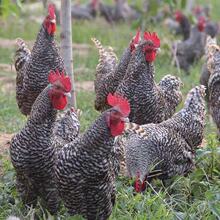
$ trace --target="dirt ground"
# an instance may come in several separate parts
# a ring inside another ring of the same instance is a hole
[[[0,74],[0,82],[2,85],[2,90],[4,91],[8,91],[8,89],[15,89],[15,72],[14,67],[10,67],[12,66],[7,64],[1,64],[0,62],[0,71],[2,71],[8,73],[8,75],[5,75],[1,76]],[[75,85],[77,91],[82,90],[84,90],[90,92],[94,91],[94,85],[93,81],[77,81],[76,80]]]

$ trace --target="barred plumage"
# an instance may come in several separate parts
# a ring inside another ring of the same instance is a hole
[[[30,206],[35,206],[39,196],[43,201],[43,207],[47,208],[52,215],[57,213],[59,205],[59,198],[55,183],[54,176],[55,149],[52,145],[50,137],[52,132],[52,127],[56,119],[57,109],[61,109],[65,107],[66,101],[65,92],[69,92],[71,88],[70,79],[59,74],[51,72],[49,76],[50,85],[49,85],[42,91],[33,104],[31,113],[23,129],[12,138],[10,149],[11,160],[16,172],[16,185],[19,193],[24,204]]]
[[[92,39],[99,51],[99,62],[96,68],[96,78],[94,83],[95,85],[95,94],[96,92],[95,106],[96,110],[101,111],[103,111],[109,108],[109,107],[106,102],[106,98],[109,93],[113,93],[116,91],[117,87],[122,80],[126,72],[132,53],[135,49],[140,39],[140,31],[138,31],[136,35],[131,41],[129,46],[123,53],[119,62],[118,64],[117,62],[117,58],[113,51],[104,49],[100,42],[94,38]]]
[[[182,100],[182,95],[180,91],[180,87],[182,83],[180,79],[174,76],[167,75],[163,78],[159,84],[156,84],[154,80],[154,66],[152,62],[146,61],[146,54],[149,52],[144,52],[144,48],[145,48],[152,44],[152,42],[145,40],[140,43],[137,47],[135,51],[132,56],[125,75],[122,81],[117,88],[116,93],[121,95],[125,97],[129,100],[131,107],[131,113],[129,116],[130,121],[139,124],[154,123],[158,123],[170,117],[174,113],[177,106]]]
[[[54,39],[54,32],[50,31],[55,29],[54,28],[55,15],[49,11],[49,15],[45,19],[38,34],[36,41],[30,54],[24,45],[25,45],[22,39],[17,41],[19,47],[16,53],[15,60],[15,66],[17,71],[16,88],[16,97],[18,106],[22,114],[26,115],[30,115],[31,108],[35,100],[40,93],[48,84],[48,80],[47,78],[50,70],[54,70],[58,69],[60,71],[64,69],[63,59],[61,58],[59,50]],[[48,27],[49,25],[53,26],[49,29]]]
[[[15,68],[17,72],[18,70],[18,72],[22,69],[25,64],[29,59],[31,54],[31,52],[25,43],[21,38],[17,38],[19,39],[16,39],[16,43],[18,47],[18,49],[16,51],[14,59],[15,61]]]
[[[58,114],[55,122],[53,125],[52,130],[51,139],[53,147],[54,147],[58,150],[62,148],[61,147],[77,138],[79,134],[80,128],[80,124],[79,120],[80,110],[75,111],[73,108],[70,108],[61,113]]]
[[[217,44],[213,44],[209,49],[207,65],[208,69],[210,72],[210,77],[208,83],[209,101],[208,99],[210,110],[210,112],[215,123],[218,129],[218,136],[220,136],[220,113],[219,109],[220,105],[219,99],[220,91],[220,48]]]
[[[212,38],[209,36],[207,36],[205,50],[205,54],[206,60],[204,64],[203,65],[201,74],[200,79],[200,84],[205,86],[206,88],[206,100],[208,104],[208,110],[209,108],[209,104],[208,100],[209,94],[208,83],[210,76],[211,72],[210,74],[209,68],[210,68],[212,64],[210,63],[212,62],[210,58],[214,55],[213,54],[217,48],[217,42],[216,38]]]
[[[145,134],[141,133],[140,135],[134,134],[134,132],[126,132],[124,136],[118,138],[118,142],[125,150],[125,157],[127,173],[125,174],[131,177],[138,178],[142,183],[146,180],[150,180],[152,177],[151,173],[157,173],[157,176],[162,179],[169,178],[175,175],[184,175],[188,173],[193,169],[195,161],[194,160],[196,148],[201,144],[204,135],[205,117],[205,105],[204,100],[205,90],[204,86],[197,86],[190,91],[185,102],[184,108],[169,119],[159,124],[149,124],[141,126],[141,130],[145,129]]]
[[[33,106],[31,114],[24,128],[17,134],[12,139],[10,148],[10,152],[12,163],[16,171],[16,183],[17,189],[22,199],[23,203],[29,206],[31,205],[36,206],[38,196],[43,199],[46,204],[46,208],[53,214],[55,214],[58,208],[59,199],[58,198],[54,180],[54,172],[53,170],[55,150],[52,146],[50,141],[51,129],[53,123],[56,119],[56,111],[51,108],[51,104],[49,100],[49,94],[48,96],[49,87],[46,87],[36,100]]]
[[[129,114],[129,111],[125,111],[118,105],[114,105],[114,107],[102,113],[86,131],[76,139],[63,147],[58,154],[58,159],[56,165],[56,174],[58,189],[61,197],[70,214],[73,215],[80,214],[87,219],[91,220],[96,219],[104,220],[110,216],[115,200],[115,177],[117,174],[117,170],[114,166],[116,165],[115,160],[117,160],[117,149],[114,149],[114,136],[121,134],[123,130],[121,126],[124,122],[124,118]]]

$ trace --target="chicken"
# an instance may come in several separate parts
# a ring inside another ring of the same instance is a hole
[[[114,146],[114,137],[119,135],[123,132],[126,118],[129,114],[130,108],[128,101],[121,97],[109,94],[107,98],[109,104],[112,108],[103,112],[87,130],[75,140],[65,145],[58,153],[58,159],[55,167],[55,171],[57,180],[57,188],[66,208],[71,215],[79,214],[88,219],[106,219],[110,216],[115,200],[115,174],[113,162],[117,159],[114,154],[112,154]]]
[[[188,74],[189,74],[190,67],[192,64],[200,59],[204,53],[204,48],[206,39],[206,35],[204,32],[205,24],[205,20],[201,17],[199,20],[197,25],[191,29],[190,36],[188,39],[182,42],[173,45],[173,54],[175,58],[176,56],[176,65],[180,67],[182,69]]]
[[[73,19],[78,19],[91,20],[96,17],[97,12],[98,8],[99,2],[98,0],[91,0],[88,4],[84,5],[81,5],[78,3],[74,5],[72,5],[71,10],[71,15]]]
[[[58,48],[54,39],[54,35],[56,28],[56,20],[53,3],[48,6],[48,15],[44,20],[39,33],[38,34],[36,41],[31,52],[29,50],[22,39],[17,39],[18,49],[15,55],[15,67],[17,72],[16,85],[16,98],[18,106],[22,114],[26,115],[30,115],[31,108],[35,100],[40,93],[48,84],[48,75],[51,70],[57,70],[61,71],[64,70],[64,64],[63,60],[60,55]]]
[[[93,38],[94,39],[92,39],[99,51],[99,62],[96,68],[96,78],[94,83],[95,85],[95,91],[96,95],[95,104],[95,109],[99,111],[103,111],[109,108],[109,107],[106,102],[106,98],[109,93],[113,93],[116,91],[117,87],[122,80],[126,72],[126,70],[133,52],[140,41],[140,30],[138,30],[135,37],[130,41],[129,47],[125,49],[124,53],[122,55],[121,59],[118,64],[117,62],[117,58],[113,51],[104,49],[99,41]]]
[[[206,61],[203,65],[202,68],[202,70],[200,78],[200,84],[205,86],[206,88],[206,100],[208,103],[208,110],[209,108],[209,104],[208,100],[209,94],[208,83],[210,75],[210,71],[208,70],[207,63],[209,59],[209,57],[214,51],[212,50],[215,50],[217,42],[216,38],[212,38],[209,36],[207,36],[205,49]]]
[[[209,13],[210,15],[210,8],[207,4],[207,6],[203,6],[197,5],[192,9],[192,14],[198,19],[199,17],[203,17],[208,18],[210,17]]]
[[[126,0],[115,0],[115,5],[116,3],[115,7],[114,20],[117,21],[123,20],[126,21],[130,21],[138,19],[140,16],[140,15],[135,9],[130,6]]]
[[[132,55],[125,75],[123,79],[117,88],[115,93],[122,96],[127,98],[129,100],[131,107],[131,112],[129,116],[130,121],[139,124],[154,123],[158,123],[166,119],[172,115],[176,107],[181,100],[182,96],[180,91],[181,81],[176,77],[169,75],[163,78],[161,82],[157,85],[154,80],[154,68],[153,61],[155,60],[157,51],[160,46],[160,40],[156,34],[157,33],[153,33],[145,32],[143,41],[139,44]]]
[[[205,116],[205,104],[204,99],[205,91],[205,87],[201,85],[202,86],[197,86],[190,91],[185,101],[184,108],[169,119],[158,124],[148,124],[139,126],[131,124],[130,126],[137,127],[139,131],[139,134],[125,130],[124,135],[118,138],[116,144],[122,145],[121,148],[123,148],[125,152],[125,158],[127,175],[135,179],[135,191],[140,192],[146,188],[146,181],[150,181],[154,177],[158,177],[163,180],[164,179],[170,178],[176,175],[184,175],[190,172],[194,168],[195,162],[194,160],[197,147],[201,144],[204,136]]]
[[[100,15],[104,17],[107,22],[111,24],[114,22],[114,16],[115,10],[114,6],[109,5],[105,4],[102,1],[101,3],[100,1],[99,6]]]
[[[176,11],[175,14],[175,20],[179,23],[180,31],[183,35],[183,40],[187,40],[188,39],[190,35],[191,25],[188,18],[180,11]]]
[[[209,101],[208,99],[210,109],[210,113],[217,127],[218,131],[218,139],[220,136],[220,114],[219,109],[220,105],[220,101],[219,97],[220,93],[220,47],[216,44],[212,44],[209,49],[208,54],[207,67],[210,73],[210,77],[208,83]]]
[[[205,33],[213,38],[217,36],[215,35],[218,35],[220,30],[218,29],[220,29],[218,24],[215,22],[211,21],[207,21],[206,24],[205,29]]]
[[[80,110],[74,111],[76,110],[72,107],[73,108],[68,109],[60,114],[57,115],[57,118],[54,124],[53,123],[51,138],[52,145],[58,150],[61,149],[62,146],[72,141],[76,138],[78,137],[80,130],[80,121],[79,123]]]
[[[122,21],[120,20],[127,21],[131,21],[139,18],[140,16],[140,15],[137,10],[130,6],[126,0],[116,0],[114,1],[115,5],[108,5],[100,1],[99,3],[99,7],[100,15],[104,17],[106,21],[112,24],[112,23]]]
[[[66,94],[70,92],[71,86],[70,78],[65,76],[64,73],[55,72],[51,71],[48,77],[49,85],[41,92],[35,101],[32,108],[31,113],[23,129],[12,138],[10,149],[10,154],[11,160],[16,172],[16,187],[24,204],[28,206],[34,206],[37,204],[38,196],[43,201],[42,206],[47,209],[52,214],[56,214],[59,207],[59,198],[54,179],[54,175],[55,149],[52,145],[50,138],[52,127],[56,120],[57,110],[61,110],[64,109],[67,103],[67,99]]]

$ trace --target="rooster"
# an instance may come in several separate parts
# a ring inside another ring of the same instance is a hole
[[[187,40],[188,39],[190,35],[191,25],[188,18],[180,11],[176,11],[175,14],[175,19],[179,24],[180,31],[183,35],[183,40]]]
[[[204,48],[206,39],[206,35],[204,32],[205,27],[206,23],[205,18],[201,17],[198,22],[196,26],[191,29],[190,36],[188,39],[175,45],[173,45],[173,51],[172,51],[177,60],[176,61],[176,65],[180,67],[182,69],[188,74],[189,74],[189,69],[192,64],[200,59],[204,53]]]
[[[130,121],[134,122],[138,124],[154,123],[158,123],[166,119],[172,115],[182,98],[180,90],[181,82],[179,78],[172,76],[168,75],[162,79],[161,83],[156,84],[154,80],[154,67],[153,63],[156,58],[156,53],[160,46],[160,40],[156,33],[144,32],[144,38],[139,44],[132,55],[125,75],[123,79],[117,88],[116,93],[117,94],[127,98],[129,100],[131,107],[131,112],[129,116]]]
[[[115,200],[115,178],[116,172],[114,168],[115,160],[117,159],[116,155],[112,154],[114,146],[114,137],[122,134],[125,127],[125,121],[126,121],[130,111],[130,107],[127,100],[119,96],[109,94],[107,98],[108,104],[112,107],[101,114],[87,130],[75,140],[65,145],[58,154],[58,159],[56,165],[56,171],[57,185],[60,195],[63,200],[66,207],[71,215],[79,214],[88,219],[106,219],[110,216]]]
[[[140,192],[146,188],[146,181],[150,181],[154,177],[158,177],[163,180],[164,179],[170,178],[176,175],[184,175],[189,173],[194,168],[195,162],[194,160],[195,156],[195,151],[202,142],[204,136],[205,116],[205,104],[204,99],[205,91],[205,87],[201,85],[194,88],[190,91],[185,101],[184,108],[174,115],[169,119],[158,124],[149,124],[140,126],[133,124],[126,127],[136,127],[140,134],[134,134],[134,132],[127,132],[125,128],[124,136],[118,138],[117,144],[121,145],[125,152],[126,170],[128,176],[135,178],[135,191]]]
[[[19,193],[24,204],[28,206],[36,206],[38,197],[40,197],[51,214],[56,214],[59,206],[59,199],[54,179],[54,175],[55,149],[52,145],[50,138],[52,127],[56,120],[57,110],[61,110],[64,109],[67,103],[67,99],[66,95],[70,92],[71,88],[70,78],[61,74],[57,71],[56,73],[51,71],[48,77],[49,84],[39,95],[35,101],[32,108],[31,113],[25,126],[20,132],[13,137],[10,147],[10,152],[11,160],[16,172],[16,185]]]
[[[108,104],[106,102],[106,98],[109,93],[114,93],[116,90],[119,84],[122,80],[125,74],[132,55],[133,52],[134,54],[135,49],[140,41],[140,30],[138,30],[135,37],[130,41],[129,47],[125,49],[124,53],[122,55],[121,59],[117,65],[117,58],[115,54],[114,54],[112,50],[109,51],[103,48],[100,42],[94,38],[92,39],[99,51],[99,62],[96,68],[96,78],[94,83],[95,85],[95,91],[96,95],[95,104],[95,109],[99,111],[103,111],[109,108]]]
[[[35,100],[40,93],[48,84],[48,75],[51,70],[57,70],[62,71],[64,68],[64,64],[63,60],[60,55],[58,48],[54,39],[54,34],[56,30],[56,20],[54,8],[53,4],[48,5],[48,14],[44,20],[42,26],[38,35],[35,43],[31,52],[27,47],[22,39],[17,39],[18,48],[15,55],[15,67],[17,72],[16,85],[16,98],[18,106],[22,114],[29,115],[31,111],[31,108]]]

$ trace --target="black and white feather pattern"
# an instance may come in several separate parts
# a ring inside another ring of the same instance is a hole
[[[11,160],[16,172],[16,186],[19,193],[24,204],[30,206],[35,206],[39,196],[43,201],[42,205],[46,208],[53,214],[57,212],[59,205],[59,198],[55,183],[54,176],[55,149],[52,145],[50,137],[53,124],[56,120],[56,115],[57,111],[52,108],[48,92],[50,88],[48,85],[41,93],[36,100],[32,108],[32,110],[27,122],[23,129],[12,138],[10,149]]]
[[[16,98],[18,106],[22,114],[29,115],[31,111],[31,108],[35,100],[40,93],[48,84],[48,75],[51,70],[59,70],[60,72],[64,70],[64,63],[62,58],[61,58],[59,50],[54,39],[54,35],[49,35],[46,30],[43,23],[39,32],[35,43],[31,52],[26,49],[24,42],[20,39],[18,42],[18,49],[16,53],[15,60],[15,65],[17,73],[16,84]]]
[[[125,152],[125,162],[126,168],[122,169],[127,173],[123,173],[132,177],[136,177],[139,172],[141,181],[143,181],[151,174],[151,172],[156,170],[160,173],[159,177],[163,179],[165,178],[169,178],[175,175],[183,175],[189,173],[194,167],[195,150],[202,142],[204,136],[205,116],[205,104],[204,100],[205,90],[204,86],[197,86],[190,91],[185,102],[184,108],[169,119],[158,124],[147,124],[141,126],[144,131],[144,135],[139,135],[132,132],[126,134],[118,139],[118,143]]]

